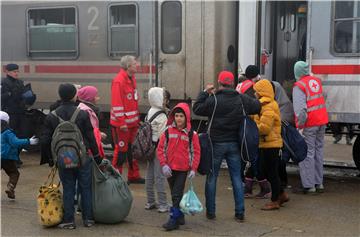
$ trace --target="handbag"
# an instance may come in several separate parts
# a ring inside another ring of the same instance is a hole
[[[180,203],[180,210],[184,213],[188,215],[193,215],[197,213],[199,213],[203,211],[203,207],[194,190],[192,181],[190,181],[190,185],[189,189],[183,196]]]
[[[217,99],[215,95],[214,94],[215,104],[214,109],[210,120],[208,125],[207,132],[205,133],[201,133],[197,136],[199,136],[199,141],[201,150],[200,155],[200,160],[199,165],[197,170],[199,174],[203,175],[207,175],[213,172],[213,158],[214,154],[213,147],[210,135],[210,131],[213,120],[217,105]]]
[[[62,221],[64,213],[63,209],[63,205],[62,194],[60,190],[60,182],[57,184],[54,183],[54,179],[57,172],[57,168],[55,167],[51,169],[51,170],[45,183],[39,189],[39,193],[37,197],[38,210],[39,220],[41,225],[48,227],[58,225]]]

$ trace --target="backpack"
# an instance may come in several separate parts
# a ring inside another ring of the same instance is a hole
[[[287,162],[290,158],[292,159],[294,163],[299,163],[304,160],[307,156],[307,145],[305,141],[303,136],[299,133],[297,129],[288,123],[284,121],[282,123],[282,136],[284,145],[282,151],[282,159]]]
[[[133,143],[131,147],[132,153],[132,157],[137,160],[142,161],[152,160],[154,158],[154,154],[156,149],[156,145],[152,140],[152,132],[151,123],[156,117],[162,113],[166,114],[165,111],[157,111],[149,120],[145,119],[145,122],[141,124],[138,130],[137,134]]]
[[[51,113],[59,119],[59,123],[56,128],[54,132],[52,137],[51,148],[52,155],[56,162],[59,168],[66,169],[77,168],[81,166],[85,162],[86,156],[86,147],[85,147],[82,134],[75,122],[78,115],[81,110],[77,108],[69,121],[65,121],[56,114],[56,110]]]

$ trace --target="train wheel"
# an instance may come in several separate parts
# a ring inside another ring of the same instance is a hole
[[[353,159],[357,168],[360,170],[360,135],[358,135],[353,146]]]

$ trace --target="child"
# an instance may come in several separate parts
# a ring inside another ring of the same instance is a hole
[[[7,195],[10,200],[15,200],[15,188],[17,184],[20,174],[17,168],[16,162],[19,160],[19,156],[18,149],[24,147],[28,145],[35,145],[39,142],[38,138],[33,137],[29,139],[21,139],[17,138],[13,130],[9,128],[9,116],[6,112],[0,111],[1,127],[1,168],[5,170],[6,173],[9,177],[9,181],[7,185],[7,189],[5,191]]]
[[[167,130],[161,135],[157,151],[158,157],[163,173],[167,177],[171,192],[172,200],[172,206],[170,210],[170,217],[167,223],[163,224],[163,228],[168,231],[176,229],[181,225],[185,224],[184,215],[179,209],[179,205],[182,198],[188,171],[190,171],[188,177],[191,179],[195,177],[195,173],[198,167],[200,159],[200,148],[198,136],[195,132],[191,132],[191,122],[189,106],[185,103],[178,103],[170,114],[167,124],[168,126]],[[191,144],[189,142],[189,137],[192,133]]]
[[[255,115],[255,120],[258,126],[260,138],[259,145],[260,150],[259,161],[262,172],[270,183],[272,192],[271,197],[271,202],[267,203],[261,210],[272,210],[279,209],[281,204],[289,200],[287,195],[284,191],[280,184],[279,172],[278,170],[280,162],[280,150],[283,144],[281,134],[281,120],[279,107],[274,98],[274,91],[270,81],[263,79],[254,84],[255,95],[259,100],[262,106],[261,108],[260,115]]]
[[[157,158],[156,153],[153,160],[147,162],[147,172],[145,180],[145,185],[147,196],[147,202],[144,209],[149,210],[153,209],[157,207],[155,199],[154,186],[155,184],[158,198],[158,212],[163,213],[167,212],[169,208],[167,202],[165,187],[166,178],[162,172],[159,161]],[[167,94],[165,88],[156,87],[152,87],[148,92],[148,97],[149,103],[151,107],[147,115],[146,119],[148,120],[154,116],[157,116],[151,121],[152,135],[152,139],[153,143],[157,144],[161,133],[165,130],[166,126],[167,118],[167,110],[166,106],[170,98]]]

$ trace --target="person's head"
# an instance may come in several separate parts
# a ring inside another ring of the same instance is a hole
[[[127,71],[128,75],[130,76],[134,75],[137,71],[138,61],[137,63],[136,57],[129,55],[124,55],[120,60],[120,67]]]
[[[232,72],[227,71],[223,71],[219,73],[218,77],[219,89],[224,88],[233,88],[234,86],[234,76]]]
[[[247,80],[247,79],[245,75],[246,74],[241,73],[243,74],[239,74],[238,77],[238,83],[242,83],[243,82],[246,80]]]
[[[308,75],[309,75],[309,67],[308,63],[307,63],[303,61],[299,61],[295,63],[294,68],[294,72],[295,78],[297,81],[302,77]]]
[[[273,87],[270,81],[266,79],[262,79],[255,83],[254,87],[255,92],[255,96],[260,99],[260,98],[265,97],[269,98],[274,99],[274,95],[275,95]]]
[[[245,77],[250,80],[254,80],[252,81],[256,82],[260,79],[259,74],[260,73],[259,68],[255,65],[250,65],[246,68],[245,73]]]
[[[9,118],[10,120],[9,116],[6,112],[2,111],[0,111],[0,120],[3,121],[8,124],[9,122]]]
[[[100,97],[99,97],[97,88],[93,86],[85,86],[78,89],[77,93],[78,99],[85,102],[89,102],[95,104],[100,100]]]
[[[19,74],[19,66],[16,64],[10,63],[12,64],[7,64],[5,70],[6,68],[6,74],[13,78],[18,79],[19,77],[18,72]]]
[[[179,129],[184,129],[186,126],[186,117],[185,113],[182,108],[176,107],[173,111],[174,119],[176,126]]]
[[[60,85],[58,89],[58,93],[60,98],[63,102],[67,102],[71,101],[75,102],[77,98],[77,91],[76,87],[73,84],[67,83],[63,84],[60,84]]]

